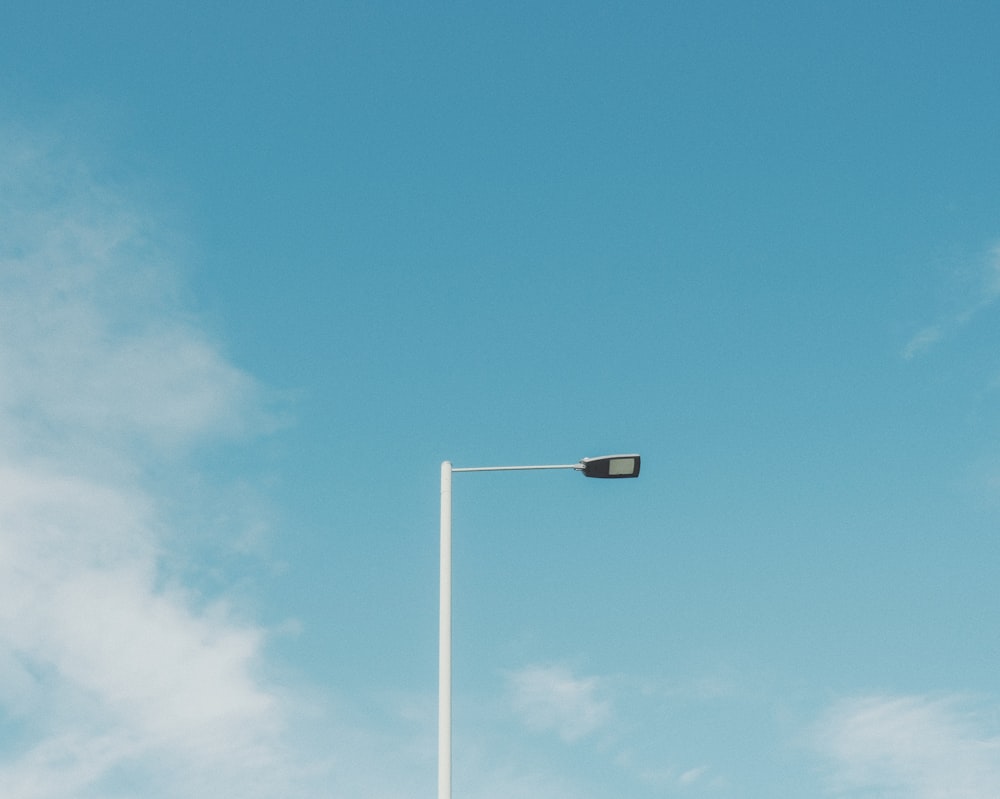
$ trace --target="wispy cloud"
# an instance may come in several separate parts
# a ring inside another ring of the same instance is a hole
[[[698,767],[696,768],[687,770],[679,776],[678,781],[681,785],[690,785],[703,778],[708,770],[707,767]]]
[[[0,763],[0,795],[14,799],[120,796],[298,796],[299,768],[284,742],[290,703],[260,677],[265,629],[238,619],[223,597],[200,597],[164,568],[167,525],[162,491],[143,476],[167,463],[184,469],[183,450],[214,436],[241,434],[268,424],[261,389],[249,375],[235,367],[176,300],[167,251],[158,244],[158,229],[67,153],[10,134],[0,136],[0,455],[0,700],[5,747]]]
[[[977,284],[972,298],[959,310],[931,324],[924,327],[911,337],[902,350],[902,357],[907,360],[917,357],[967,324],[982,312],[994,305],[1000,300],[1000,245],[996,245],[988,253],[976,279]]]
[[[1000,729],[997,725],[997,706],[985,709],[962,697],[894,696],[872,696],[841,701],[832,708],[817,728],[816,741],[820,752],[832,763],[831,792],[834,796],[877,796],[891,799],[981,799],[1000,795]]]
[[[723,775],[704,762],[691,762],[690,746],[672,739],[678,720],[670,717],[678,701],[701,703],[712,700],[702,691],[700,679],[682,686],[620,675],[611,676],[581,675],[562,664],[534,664],[506,673],[506,698],[508,711],[523,725],[533,731],[550,734],[563,742],[586,747],[588,761],[598,769],[611,770],[628,780],[638,794],[723,789],[728,783]],[[580,795],[586,780],[581,780],[574,789]]]
[[[602,697],[600,680],[595,677],[577,677],[566,667],[555,665],[533,665],[508,674],[507,678],[512,708],[526,726],[534,730],[556,732],[564,741],[574,741],[595,732],[611,718],[611,703]]]
[[[909,360],[917,356],[929,348],[942,339],[945,334],[945,325],[940,324],[936,324],[926,327],[920,331],[909,340],[903,350],[902,354],[904,359]]]

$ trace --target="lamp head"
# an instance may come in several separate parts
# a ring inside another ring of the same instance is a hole
[[[580,461],[579,468],[586,477],[605,478],[634,478],[639,476],[640,468],[640,457],[637,453],[627,455],[616,455],[585,458]]]

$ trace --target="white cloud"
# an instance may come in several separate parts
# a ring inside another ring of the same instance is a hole
[[[705,767],[699,767],[683,772],[678,779],[678,782],[683,785],[690,785],[696,782],[704,776],[708,769]]]
[[[842,701],[832,708],[817,728],[816,741],[820,752],[832,763],[831,792],[834,796],[877,796],[886,799],[978,799],[1000,796],[1000,729],[997,724],[997,707],[977,710],[971,701],[956,697],[899,696],[895,697],[873,696]]]
[[[53,243],[43,230],[36,249],[23,241],[12,258],[10,248],[0,254],[0,365],[3,371],[0,393],[5,438],[23,446],[74,447],[70,455],[79,456],[84,445],[108,441],[116,447],[150,441],[157,446],[182,444],[214,432],[238,432],[260,420],[259,389],[251,378],[225,361],[215,345],[175,308],[163,308],[159,280],[144,276],[144,264],[134,264],[122,230],[110,242],[86,226],[65,224]]]
[[[0,719],[0,795],[8,799],[81,799],[129,795],[149,797],[300,796],[302,771],[288,744],[287,725],[292,708],[287,696],[261,678],[265,629],[238,619],[223,597],[201,598],[164,570],[165,549],[171,541],[163,487],[144,480],[148,471],[184,470],[184,448],[218,435],[242,434],[268,424],[258,384],[231,363],[177,301],[167,251],[155,244],[160,232],[70,156],[0,134],[0,485]]]
[[[564,741],[574,741],[592,733],[604,725],[611,718],[611,703],[600,698],[600,681],[595,677],[576,678],[567,668],[559,666],[536,666],[527,667],[507,675],[508,684],[513,710],[530,729],[556,732]]]
[[[914,336],[910,340],[904,348],[903,353],[904,359],[909,360],[915,357],[928,349],[942,338],[944,334],[943,327],[939,324],[927,327],[920,331]]]
[[[991,249],[990,256],[986,271],[986,276],[984,288],[984,296],[983,303],[988,304],[993,303],[1000,298],[1000,243]]]
[[[975,296],[970,299],[963,308],[931,325],[926,326],[916,333],[904,346],[901,354],[904,359],[909,360],[920,355],[968,323],[983,311],[996,304],[1000,297],[1000,245],[996,245],[988,252],[981,268],[977,270]]]

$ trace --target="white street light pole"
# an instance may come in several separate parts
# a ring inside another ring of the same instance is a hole
[[[609,478],[627,478],[638,477],[640,468],[640,455],[618,455],[582,459],[578,464],[558,465],[482,467],[454,468],[449,460],[441,463],[440,541],[439,667],[438,744],[438,799],[451,799],[451,664],[451,599],[452,567],[451,562],[452,540],[451,528],[452,494],[452,473],[459,472],[567,469],[581,471],[586,477]]]
[[[452,464],[448,460],[441,464],[440,555],[439,646],[439,695],[438,718],[438,799],[451,799],[451,581],[451,500]]]

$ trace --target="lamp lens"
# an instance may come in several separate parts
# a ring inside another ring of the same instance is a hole
[[[611,460],[609,466],[609,476],[618,476],[631,475],[635,470],[635,458],[620,458]]]

